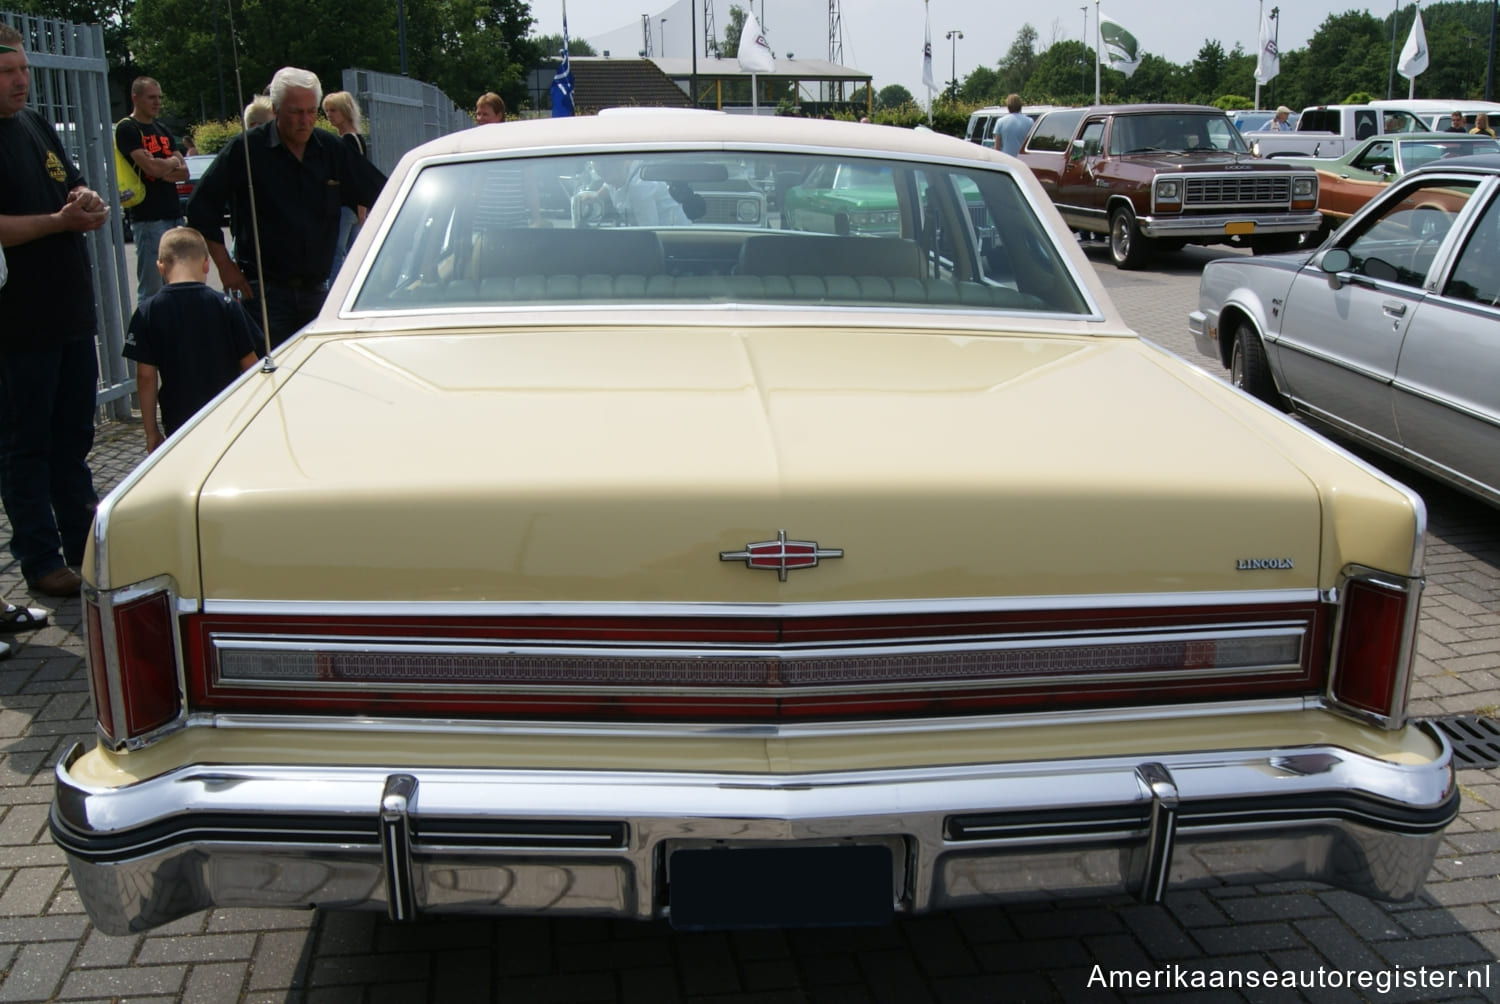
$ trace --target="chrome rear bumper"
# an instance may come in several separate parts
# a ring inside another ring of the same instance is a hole
[[[1434,733],[1443,754],[1431,764],[1395,764],[1330,747],[1175,755],[1146,763],[1121,758],[831,774],[777,775],[256,766],[192,767],[128,787],[92,790],[76,782],[69,770],[83,751],[77,745],[59,762],[51,823],[89,914],[101,929],[114,935],[144,930],[211,906],[380,909],[400,919],[431,913],[598,915],[643,919],[671,916],[670,856],[675,850],[706,847],[873,844],[891,848],[894,911],[910,913],[1028,899],[1131,894],[1153,902],[1168,888],[1197,880],[1242,883],[1311,878],[1378,898],[1407,899],[1419,890],[1459,801],[1448,746]]]

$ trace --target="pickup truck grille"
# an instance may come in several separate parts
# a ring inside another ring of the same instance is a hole
[[[1187,208],[1198,209],[1247,206],[1287,206],[1290,202],[1291,177],[1287,176],[1273,176],[1240,174],[1218,176],[1192,176],[1185,179],[1185,204]]]

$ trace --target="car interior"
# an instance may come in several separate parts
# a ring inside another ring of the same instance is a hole
[[[381,237],[380,247],[358,280],[354,310],[425,310],[444,305],[466,308],[633,302],[688,304],[746,302],[1090,313],[1089,306],[1053,238],[1007,170],[997,166],[940,167],[925,163],[805,154],[737,154],[714,151],[453,160],[424,167]]]

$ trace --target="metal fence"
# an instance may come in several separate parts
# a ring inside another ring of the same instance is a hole
[[[384,172],[390,174],[403,154],[426,141],[473,126],[473,118],[436,86],[403,76],[355,68],[342,71],[342,87],[356,97],[369,122],[369,152],[371,161]]]
[[[53,124],[65,148],[78,165],[87,184],[110,202],[117,187],[114,171],[113,135],[108,92],[108,69],[101,27],[2,11],[0,17],[23,35],[31,72],[31,107]],[[106,227],[86,235],[99,328],[96,334],[100,379],[98,402],[106,418],[129,417],[134,379],[121,355],[124,333],[131,307],[125,260],[121,210],[117,207]]]

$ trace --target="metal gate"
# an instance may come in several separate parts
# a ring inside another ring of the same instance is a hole
[[[402,155],[424,142],[474,125],[473,119],[436,86],[403,76],[355,68],[342,71],[342,87],[355,96],[369,121],[369,151],[371,161],[386,174],[391,173]]]
[[[78,165],[87,184],[112,204],[117,185],[114,172],[113,135],[108,93],[108,69],[101,27],[1,11],[0,17],[23,35],[31,76],[31,107],[53,124],[66,150]],[[96,334],[100,379],[98,402],[105,418],[126,418],[131,415],[130,398],[136,383],[121,355],[123,337],[130,310],[129,287],[126,272],[121,211],[116,205],[107,226],[86,235],[99,328]]]

